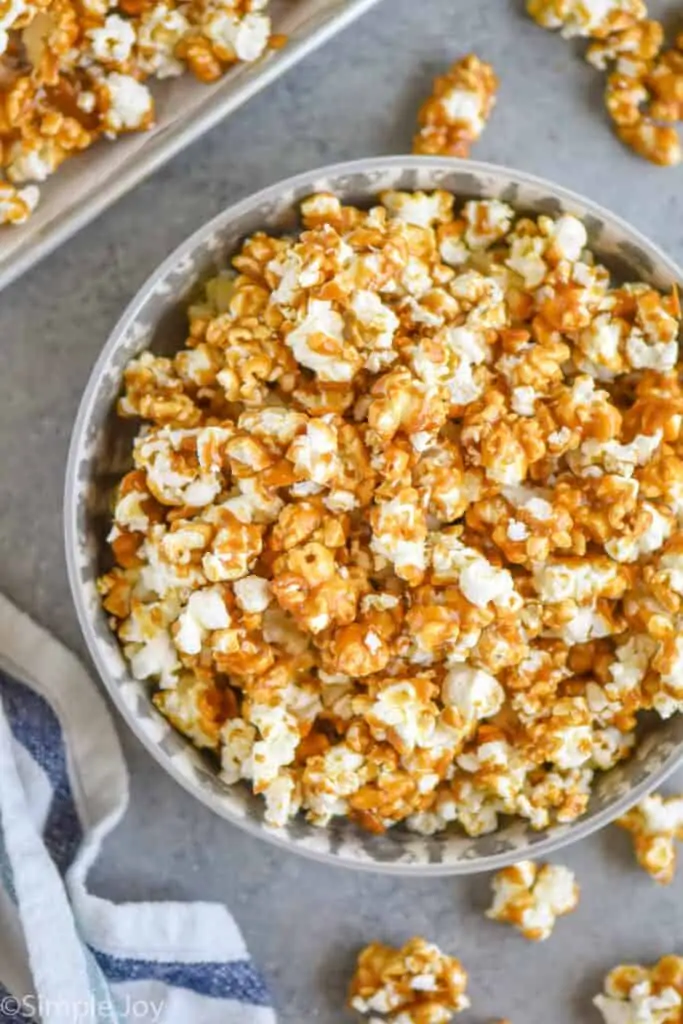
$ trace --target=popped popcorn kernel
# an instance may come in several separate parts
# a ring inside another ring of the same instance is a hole
[[[536,863],[527,860],[498,872],[493,879],[494,901],[486,915],[493,920],[514,925],[524,937],[532,941],[544,941],[552,933],[557,917],[571,913],[578,905],[579,889],[570,870],[561,865],[546,864],[539,867]]]
[[[447,73],[435,79],[432,96],[424,103],[418,115],[419,131],[413,141],[413,152],[420,154],[467,157],[472,143],[480,137],[495,104],[498,85],[498,81],[492,67],[472,54],[456,62]]]
[[[661,166],[677,166],[683,159],[683,147],[675,129],[668,125],[660,125],[655,123],[647,118],[642,118],[634,124],[621,125],[616,129],[621,140],[638,154],[651,162]]]
[[[21,224],[25,222],[38,204],[40,194],[38,189],[34,184],[18,189],[9,183],[0,181],[0,224]]]
[[[542,27],[553,30],[561,29],[562,35],[568,38],[575,36],[585,36],[601,38],[611,33],[625,29],[646,17],[646,9],[643,0],[527,0],[527,9],[532,18]]]
[[[376,942],[371,944],[359,953],[357,967],[349,988],[349,1008],[372,1021],[380,1014],[382,1020],[399,1024],[445,1024],[470,1004],[465,992],[468,976],[458,960],[443,953],[434,945],[420,938],[412,938],[400,950]]]
[[[617,824],[632,834],[636,857],[640,865],[653,879],[661,884],[669,884],[673,879],[676,867],[676,854],[675,841],[683,838],[683,797],[663,797],[657,793],[646,798],[625,815],[618,819]]]
[[[635,964],[621,964],[609,972],[604,981],[604,992],[596,996],[593,1002],[607,1024],[678,1024],[683,1013],[683,958],[675,955],[663,956],[656,964],[648,967]]]

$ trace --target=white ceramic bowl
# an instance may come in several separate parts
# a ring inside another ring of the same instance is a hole
[[[383,836],[369,835],[343,819],[322,830],[299,818],[282,830],[269,829],[263,822],[261,799],[253,796],[246,784],[229,787],[220,780],[214,762],[173,729],[151,703],[149,686],[132,678],[98,600],[95,581],[104,564],[111,490],[130,463],[133,426],[117,419],[114,409],[126,363],[142,350],[171,351],[183,344],[184,309],[190,292],[234,253],[241,239],[260,228],[278,232],[295,225],[298,200],[316,190],[332,191],[346,201],[367,205],[382,189],[448,189],[461,198],[500,198],[521,211],[576,214],[586,222],[592,248],[617,275],[640,278],[664,289],[683,279],[680,271],[664,254],[621,219],[578,195],[526,174],[476,162],[408,157],[365,159],[310,172],[272,186],[222,212],[183,243],[148,280],[125,311],[99,357],[84,394],[73,432],[67,471],[65,501],[66,554],[73,597],[89,650],[111,697],[136,735],[170,775],[212,810],[250,832],[293,851],[332,863],[379,871],[417,875],[445,875],[496,869],[526,856],[540,857],[603,826],[656,786],[678,764],[683,752],[683,716],[645,726],[633,758],[599,777],[586,814],[573,823],[536,832],[520,819],[503,823],[497,833],[471,839],[457,828],[426,839],[396,827]]]

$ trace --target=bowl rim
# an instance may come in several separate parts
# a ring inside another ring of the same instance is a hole
[[[497,870],[524,859],[524,847],[474,859],[443,863],[398,863],[353,859],[301,845],[262,823],[238,816],[217,800],[196,780],[181,773],[172,760],[141,727],[109,672],[91,621],[79,574],[76,553],[79,549],[76,515],[79,465],[83,441],[102,375],[128,328],[158,283],[208,236],[259,205],[277,200],[284,192],[314,185],[317,181],[357,173],[397,170],[447,171],[461,168],[476,174],[505,177],[507,184],[536,187],[606,222],[643,248],[673,278],[683,282],[683,272],[673,259],[626,220],[583,195],[528,172],[484,161],[405,155],[361,158],[322,166],[280,180],[231,204],[190,234],[148,276],[120,315],[93,365],[81,397],[71,433],[65,475],[63,503],[64,544],[69,585],[80,628],[90,656],[113,703],[131,731],[167,774],[210,810],[242,830],[283,850],[322,863],[352,870],[416,878],[467,875]],[[664,782],[683,762],[683,742],[655,772],[589,818],[577,818],[558,833],[533,844],[528,851],[536,860],[585,838],[605,827]]]

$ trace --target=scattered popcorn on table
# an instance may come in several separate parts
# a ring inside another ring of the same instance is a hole
[[[105,136],[111,140],[126,132],[147,130],[154,124],[154,102],[145,79],[177,76],[189,68],[199,79],[212,82],[237,62],[254,62],[269,45],[270,19],[266,11],[269,0],[191,0],[179,3],[174,0],[120,0],[113,2],[58,0],[7,0],[0,4],[0,56],[3,74],[0,96],[0,224],[22,224],[37,205],[40,193],[35,183],[44,181],[68,158]],[[12,187],[30,183],[25,189]]]
[[[659,793],[648,797],[616,822],[632,834],[636,856],[639,864],[659,883],[668,884],[673,880],[676,864],[675,840],[683,839],[683,796],[664,798]]]
[[[574,36],[604,38],[613,32],[628,28],[646,15],[646,10],[643,0],[527,0],[527,9],[532,18],[542,27],[553,30],[561,29],[563,36],[567,38]]]
[[[421,938],[412,938],[399,950],[377,943],[370,944],[359,954],[357,967],[349,989],[349,1007],[373,1022],[379,1020],[395,1024],[447,1024],[456,1014],[469,1007],[469,1001],[465,994],[467,974],[457,959],[444,954],[434,945]]]
[[[413,141],[413,152],[420,154],[460,157],[467,157],[472,143],[480,137],[496,101],[498,81],[492,67],[479,59],[476,55],[470,54],[454,64],[449,71],[435,79],[432,96],[424,103],[418,115],[419,130]]]
[[[639,155],[660,166],[677,166],[683,159],[683,147],[674,123],[683,120],[683,33],[678,35],[671,49],[661,52],[664,44],[664,31],[661,23],[648,19],[646,5],[640,0],[527,0],[527,10],[537,23],[546,29],[561,29],[563,37],[581,36],[593,39],[586,52],[586,60],[600,70],[609,72],[605,94],[606,107],[619,138]]]
[[[494,920],[514,925],[525,938],[534,941],[542,941],[551,936],[557,917],[566,915],[576,909],[579,899],[579,888],[571,871],[562,865],[546,864],[540,866],[532,861],[526,860],[498,872],[493,878],[494,901],[486,916]]]
[[[263,796],[267,823],[278,828],[299,812],[321,828],[341,815],[378,834],[400,822],[423,836],[458,826],[473,837],[496,830],[501,815],[520,816],[537,830],[576,819],[587,807],[594,777],[631,755],[640,712],[668,717],[683,709],[683,395],[678,368],[679,300],[641,283],[616,284],[590,254],[585,226],[570,214],[520,218],[498,199],[457,203],[451,194],[389,191],[364,212],[323,193],[302,202],[303,233],[282,237],[254,234],[190,310],[187,344],[172,358],[144,352],[126,367],[119,413],[143,421],[132,449],[133,467],[118,486],[109,538],[113,564],[98,586],[135,678],[148,680],[159,709],[196,744],[213,752],[227,785],[243,781]]]
[[[605,977],[604,992],[595,997],[593,1002],[602,1015],[606,1024],[679,1024],[683,1018],[683,957],[669,955],[663,957],[652,967],[625,964],[616,967]]]

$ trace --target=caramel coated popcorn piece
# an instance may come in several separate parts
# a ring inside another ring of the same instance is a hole
[[[498,872],[493,879],[494,901],[486,916],[494,920],[514,925],[525,938],[534,941],[543,941],[551,935],[557,917],[566,915],[577,908],[579,897],[579,889],[572,872],[561,865],[546,864],[541,866],[527,860]]]
[[[642,0],[527,0],[527,9],[532,18],[544,28],[554,30],[561,29],[563,36],[567,38],[578,36],[603,38],[613,32],[626,29],[646,16],[646,8]]]
[[[0,224],[20,224],[26,221],[39,202],[39,189],[35,186],[29,186],[19,189],[8,183],[0,181]]]
[[[683,159],[683,148],[677,131],[671,126],[657,124],[648,119],[642,119],[633,125],[618,126],[617,133],[620,138],[639,155],[660,166],[674,166],[680,164]]]
[[[683,118],[683,55],[680,36],[673,48],[660,55],[664,32],[657,22],[643,21],[628,32],[606,40],[602,54],[593,51],[592,60],[601,63],[603,59],[616,59],[616,70],[609,76],[606,94],[606,104],[620,138],[640,155],[661,166],[673,166],[683,161],[683,151],[679,135],[673,124]]]
[[[619,63],[624,71],[637,71],[643,69],[643,62],[649,62],[658,55],[664,41],[664,32],[661,23],[648,19],[643,19],[630,26],[591,43],[586,52],[586,61],[600,70],[607,70],[611,63]]]
[[[370,1020],[379,1019],[397,1024],[444,1024],[470,1005],[465,992],[468,976],[457,959],[444,954],[434,945],[420,938],[412,938],[399,950],[374,942],[360,953],[355,974],[351,982],[349,993],[349,1007]]]
[[[616,822],[632,834],[636,856],[639,864],[660,884],[669,884],[673,879],[676,866],[676,856],[675,841],[683,838],[683,797],[667,798],[657,794],[648,797]]]
[[[590,251],[586,227],[573,215],[520,217],[500,199],[458,201],[451,193],[390,190],[368,211],[345,205],[327,193],[303,201],[304,231],[285,238],[256,233],[190,308],[187,343],[172,357],[143,352],[126,367],[118,414],[142,421],[132,446],[132,465],[115,494],[109,538],[112,562],[98,588],[134,677],[148,682],[158,707],[191,741],[215,752],[226,785],[243,782],[263,797],[265,820],[275,829],[300,812],[320,828],[341,815],[378,834],[400,822],[422,836],[457,826],[473,837],[495,831],[502,815],[519,816],[539,830],[583,814],[596,775],[631,755],[641,711],[668,717],[683,710],[683,394],[679,372],[680,301],[641,282],[615,284]]]
[[[683,32],[675,40],[675,46],[662,54],[655,62],[647,76],[647,85],[652,96],[650,114],[654,119],[666,122],[675,122],[683,120]]]
[[[606,1024],[679,1024],[683,1016],[683,958],[675,955],[663,956],[655,965],[650,967],[626,964],[617,966],[605,977],[604,992],[595,997],[593,1002],[602,1015]]]
[[[413,153],[460,157],[467,157],[472,143],[476,141],[482,133],[496,101],[498,81],[492,67],[471,53],[454,64],[448,72],[435,80],[433,94],[422,107],[418,115],[420,129],[413,142]]]

